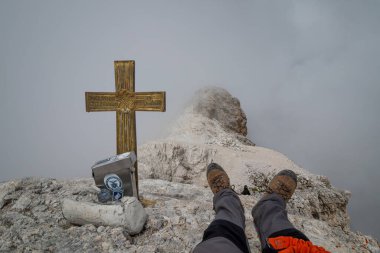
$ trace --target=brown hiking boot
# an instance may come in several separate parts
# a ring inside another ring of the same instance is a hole
[[[215,163],[210,163],[207,168],[207,180],[211,190],[214,194],[218,193],[221,189],[231,188],[230,185],[230,181],[228,176],[221,166]]]
[[[297,177],[295,173],[293,171],[289,170],[282,170],[272,179],[268,186],[267,191],[269,193],[276,193],[280,195],[287,201],[291,198],[296,188],[297,184]]]

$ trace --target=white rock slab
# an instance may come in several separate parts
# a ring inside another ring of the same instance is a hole
[[[104,205],[87,202],[80,202],[69,199],[64,199],[62,205],[62,211],[64,216],[70,223],[82,225],[87,224],[91,224],[99,226],[123,226],[130,235],[137,234],[142,230],[147,218],[147,214],[141,203],[134,197],[124,197],[120,204],[110,205]]]

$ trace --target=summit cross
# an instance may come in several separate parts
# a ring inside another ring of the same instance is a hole
[[[117,154],[133,151],[137,154],[136,121],[135,111],[157,111],[164,112],[166,109],[165,92],[161,91],[157,92],[135,92],[135,61],[114,61],[115,79],[115,84],[116,92],[85,92],[86,106],[86,112],[111,111],[116,111],[116,126]],[[136,161],[135,168],[135,172],[137,195],[138,196],[138,167]]]

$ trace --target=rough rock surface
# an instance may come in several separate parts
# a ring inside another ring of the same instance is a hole
[[[240,101],[236,98],[231,96],[226,90],[218,88],[205,88],[198,91],[195,96],[192,104],[193,112],[197,114],[201,115],[212,120],[214,119],[220,123],[222,127],[233,132],[246,136],[247,134],[247,120],[246,116],[244,112],[240,106]]]
[[[228,147],[234,147],[242,145],[247,145],[254,146],[255,144],[246,137],[247,133],[247,129],[246,125],[247,121],[244,111],[240,107],[240,103],[238,99],[231,96],[226,90],[219,88],[206,88],[198,91],[192,100],[192,103],[186,108],[184,113],[176,122],[171,131],[171,135],[167,138],[177,141],[183,141],[188,143],[205,144],[215,144]]]
[[[195,103],[189,107],[174,127],[171,135],[165,139],[145,144],[139,148],[139,168],[140,182],[140,194],[145,203],[148,219],[142,232],[132,237],[124,227],[99,226],[89,225],[77,226],[69,223],[62,215],[62,200],[67,198],[79,201],[96,202],[96,190],[92,179],[64,180],[33,178],[9,181],[0,185],[0,252],[154,252],[189,252],[201,239],[204,230],[213,219],[212,196],[205,179],[205,167],[212,160],[221,164],[228,172],[237,192],[241,192],[245,184],[253,195],[240,195],[246,213],[246,232],[252,252],[259,252],[259,241],[253,227],[250,211],[261,195],[266,185],[276,172],[282,169],[292,169],[299,175],[299,184],[295,193],[288,205],[288,210],[291,221],[315,243],[333,252],[379,252],[379,243],[372,238],[350,230],[346,208],[349,198],[349,192],[333,188],[326,177],[314,175],[299,167],[282,154],[269,149],[254,146],[252,142],[246,138],[240,123],[228,123],[231,118],[222,113],[220,106],[236,106],[227,110],[239,112],[233,115],[244,115],[238,102],[223,103],[232,97],[223,90],[210,88],[200,93]],[[213,104],[203,100],[213,97],[218,99]]]

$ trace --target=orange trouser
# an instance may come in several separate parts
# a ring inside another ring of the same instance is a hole
[[[327,251],[323,248],[318,246],[313,245],[310,241],[306,241],[288,236],[280,236],[278,237],[272,238],[268,238],[268,242],[271,247],[281,253],[329,253],[329,251]]]

